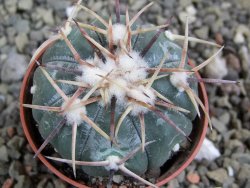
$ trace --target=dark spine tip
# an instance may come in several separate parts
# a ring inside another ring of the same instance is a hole
[[[161,29],[152,37],[152,38],[142,51],[140,54],[142,58],[143,57],[144,57],[151,48],[153,45],[164,31],[168,28],[166,27]],[[167,21],[166,24],[170,25],[173,17],[172,15]]]
[[[88,42],[92,47],[97,54],[100,59],[101,59],[104,64],[106,63],[106,59],[105,57],[101,52],[91,41],[86,38],[87,35],[88,37],[88,34],[84,29],[79,26],[78,22],[74,19],[73,20],[78,28],[82,34],[86,39]]]
[[[159,30],[152,38],[142,51],[141,50],[140,56],[143,57],[144,57],[151,48],[155,42],[156,42],[160,35],[163,31],[161,30]]]
[[[116,14],[116,22],[119,23],[120,23],[120,1],[118,0],[116,0],[115,4]]]
[[[58,124],[50,133],[46,139],[45,139],[43,143],[38,149],[33,157],[34,158],[36,158],[42,151],[53,139],[60,131],[62,127],[66,124],[66,119],[64,116],[63,118]]]
[[[111,143],[111,147],[113,144],[113,142],[116,143],[115,136],[115,116],[116,102],[117,100],[115,96],[113,96],[111,100],[111,105],[110,110],[111,108],[110,121],[110,136],[112,141]]]
[[[76,25],[83,35],[87,35],[87,33],[84,29],[80,27],[77,21],[73,18],[72,20],[73,20]]]
[[[96,34],[101,45],[104,46],[105,45],[104,42],[101,37],[99,33],[95,31]]]

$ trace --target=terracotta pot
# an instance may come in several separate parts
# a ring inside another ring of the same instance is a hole
[[[31,104],[32,99],[32,95],[30,93],[30,89],[32,85],[33,75],[34,72],[37,67],[36,60],[40,59],[46,49],[59,38],[55,36],[43,43],[39,49],[37,50],[30,63],[24,78],[23,81],[20,94],[20,114],[22,126],[27,139],[30,145],[34,152],[36,152],[41,144],[42,140],[40,135],[35,125],[36,124],[33,119],[31,109],[25,108],[21,104]],[[188,151],[182,153],[178,153],[178,156],[174,157],[167,162],[168,170],[164,174],[159,177],[157,181],[157,185],[160,186],[164,185],[177,176],[192,162],[200,148],[206,135],[206,131],[208,126],[208,122],[207,118],[203,115],[201,119],[196,118],[194,127],[190,136],[192,144]],[[39,154],[38,157],[47,168],[60,178],[70,184],[76,187],[86,188],[89,187],[73,179],[71,179],[60,171],[52,162],[46,159],[43,155]],[[204,84],[200,82],[199,87],[199,95],[207,110],[208,110],[208,102],[206,90]],[[200,78],[200,74],[196,74],[197,77]]]

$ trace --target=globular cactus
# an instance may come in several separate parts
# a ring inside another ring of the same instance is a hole
[[[218,47],[219,45],[193,38],[188,37],[188,23],[186,23],[185,37],[168,33],[164,34],[171,20],[164,25],[158,26],[147,25],[142,26],[137,23],[139,16],[154,3],[148,4],[130,20],[128,10],[124,16],[120,16],[119,1],[116,1],[116,16],[106,20],[87,8],[81,5],[79,0],[74,13],[82,9],[94,16],[96,20],[89,24],[79,23],[71,17],[54,38],[54,43],[46,51],[38,62],[39,66],[34,73],[34,84],[32,88],[33,98],[32,104],[24,104],[24,106],[33,109],[33,116],[37,123],[40,132],[45,141],[36,154],[40,153],[49,142],[63,158],[47,157],[52,160],[64,162],[72,165],[75,177],[77,165],[89,176],[108,176],[114,172],[127,174],[148,185],[155,187],[157,186],[142,178],[157,174],[162,166],[171,156],[174,146],[190,141],[189,136],[193,128],[192,122],[197,114],[200,115],[199,106],[203,109],[204,113],[208,118],[208,114],[198,96],[197,84],[199,81],[206,82],[216,82],[216,80],[198,79],[193,75],[211,61],[221,51],[222,47],[210,58],[195,68],[191,68],[187,63],[187,47],[189,41],[211,44]],[[174,39],[183,41],[183,49],[174,43]]]

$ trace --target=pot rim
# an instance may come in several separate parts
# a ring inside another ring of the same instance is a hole
[[[36,51],[33,56],[28,66],[25,76],[24,76],[20,92],[20,117],[23,130],[28,141],[33,151],[36,152],[38,148],[32,138],[30,130],[28,129],[27,122],[25,114],[25,109],[22,104],[24,103],[26,92],[29,91],[28,84],[29,81],[32,76],[32,72],[36,69],[37,65],[36,62],[43,54],[47,48],[60,38],[58,34],[49,39],[44,42]],[[165,178],[157,182],[156,186],[160,186],[164,185],[177,176],[192,162],[199,151],[205,137],[208,125],[208,119],[205,117],[199,120],[202,126],[202,131],[199,140],[194,149],[192,149],[191,154],[176,170]],[[46,167],[61,179],[72,185],[76,187],[85,188],[89,188],[89,187],[78,182],[68,177],[61,172],[48,160],[40,153],[38,157]],[[209,107],[208,103],[208,99],[204,83],[200,82],[199,87],[201,93],[202,100],[207,111],[208,111]],[[198,78],[202,78],[198,72],[194,72]],[[188,63],[192,66],[194,65],[191,62]]]
[[[160,181],[155,185],[160,186],[164,185],[176,177],[192,162],[199,151],[205,138],[208,126],[208,119],[203,114],[203,118],[202,118],[198,120],[202,123],[199,125],[203,127],[202,130],[200,137],[200,138],[194,149],[192,149],[191,153],[185,162],[183,162],[181,166],[178,167],[176,171],[167,177]],[[210,111],[209,110],[208,98],[205,86],[205,84],[201,82],[200,81],[198,85],[200,90],[201,99],[205,107],[206,111]],[[195,74],[197,78],[201,78],[200,74],[197,72],[195,72]],[[194,65],[191,61],[187,62],[192,66],[190,67],[194,67]]]

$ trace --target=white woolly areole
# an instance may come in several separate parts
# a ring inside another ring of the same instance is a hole
[[[187,80],[189,76],[187,73],[183,72],[174,72],[170,77],[170,81],[173,86],[177,88],[180,92],[182,92],[186,89],[182,87],[184,86],[188,86],[189,85]]]
[[[89,58],[85,60],[87,62],[92,65],[96,66],[98,62],[99,59],[93,58],[95,59],[91,58]]]
[[[138,82],[143,80],[147,78],[148,74],[147,69],[149,64],[141,57],[137,51],[131,51],[129,55],[119,51],[116,51],[118,57],[116,61],[107,56],[105,57],[106,61],[102,63],[102,60],[98,58],[93,59],[93,58],[85,60],[96,67],[91,67],[83,65],[80,69],[82,71],[82,75],[76,78],[78,81],[86,83],[91,86],[95,86],[97,84],[102,80],[104,75],[105,77],[107,74],[109,79],[104,79],[101,85],[102,89],[102,96],[106,99],[100,101],[100,105],[106,104],[111,102],[112,96],[115,96],[117,100],[117,104],[121,105],[123,107],[127,105],[127,97],[131,97],[139,101],[154,105],[155,95],[150,89],[146,89],[143,85],[138,85]],[[146,111],[144,107],[137,107],[135,111],[136,111],[138,116],[139,111]],[[99,89],[93,94],[94,96],[97,92],[101,93]],[[137,110],[142,108],[145,110]]]
[[[121,54],[119,57],[120,67],[126,70],[130,70],[136,67],[143,67],[147,68],[148,66],[144,59],[141,57],[140,56],[138,52],[134,51],[130,52],[129,56],[126,54]]]
[[[82,72],[83,72],[82,76],[77,77],[78,81],[83,81],[85,83],[90,84],[88,85],[93,86],[102,80],[102,77],[100,76],[106,76],[106,72],[100,69],[101,68],[94,67],[82,66]]]
[[[114,24],[112,28],[112,30],[113,40],[114,44],[118,44],[121,39],[122,41],[125,37],[126,33],[127,30],[125,25],[121,24]]]
[[[114,60],[108,57],[104,57],[106,58],[106,62],[104,63],[100,60],[98,63],[98,67],[100,67],[100,69],[106,72],[106,74],[110,73],[111,71],[115,71],[117,68],[117,66]]]
[[[143,114],[147,113],[147,112],[150,110],[145,107],[137,104],[132,103],[128,103],[132,106],[131,115],[133,116],[137,116],[142,113]]]
[[[113,84],[111,83],[109,87],[109,90],[108,91],[110,96],[115,96],[117,100],[117,103],[121,105],[124,105],[125,102],[126,92],[125,88],[127,87],[127,83],[124,79],[118,78],[116,81],[117,84]],[[120,85],[117,85],[118,84]]]
[[[148,74],[146,69],[148,68],[148,65],[146,61],[142,58],[140,56],[138,52],[133,51],[130,55],[131,56],[130,58],[127,54],[123,54],[119,56],[119,66],[121,70],[124,70],[124,78],[131,82],[136,82],[142,80],[146,78]]]
[[[77,123],[78,125],[81,124],[82,120],[81,115],[81,113],[86,114],[86,107],[85,106],[71,110],[65,112],[64,115],[66,116],[67,122],[68,124],[72,124]],[[72,104],[71,106],[72,106],[81,102],[81,100],[80,99],[76,99]],[[62,107],[63,107],[68,103],[66,102],[64,103],[63,103]]]
[[[136,63],[135,59],[131,58],[133,56],[129,57],[127,54],[123,54],[119,56],[119,67],[125,71],[130,70],[131,70],[136,67],[138,67],[138,65]]]
[[[165,35],[169,40],[174,41],[175,39],[175,38],[172,32],[168,30],[166,32],[165,30]]]
[[[154,105],[155,99],[156,99],[155,95],[151,89],[150,88],[148,89],[141,85],[139,87],[135,89],[131,89],[129,93],[127,95],[137,100],[138,101],[143,102],[150,105]],[[148,112],[149,109],[145,107],[138,104],[129,103],[130,106],[131,104],[133,108],[131,112],[132,115],[136,116],[141,113],[145,113]]]
[[[148,89],[141,85],[140,86],[134,89],[132,89],[126,94],[129,96],[139,101],[152,105],[154,105],[155,97],[154,93],[152,92],[150,88]]]
[[[119,168],[118,163],[120,162],[120,158],[117,156],[110,156],[105,160],[109,161],[109,165],[105,167],[109,172],[109,170],[113,170],[117,171]]]
[[[35,94],[37,86],[35,85],[33,85],[30,89],[30,93],[33,94]]]
[[[137,82],[143,80],[147,77],[148,74],[147,71],[144,70],[140,68],[138,68],[134,70],[126,73],[125,78],[129,81],[133,82]]]

